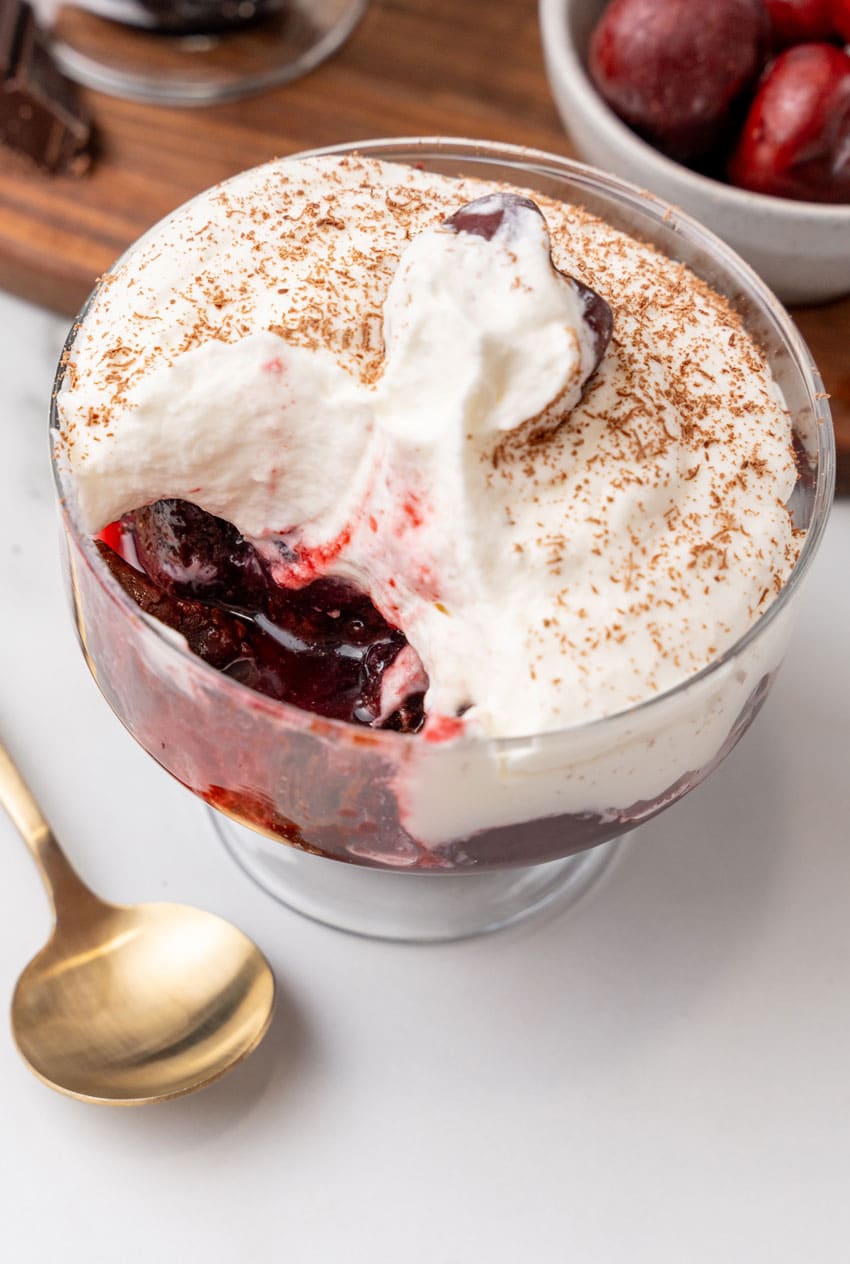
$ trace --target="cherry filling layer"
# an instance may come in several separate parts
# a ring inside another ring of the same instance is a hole
[[[284,589],[273,582],[258,552],[228,523],[182,500],[163,500],[125,516],[102,533],[97,545],[109,569],[131,599],[145,612],[183,635],[193,653],[227,676],[260,693],[327,717],[415,734],[424,724],[424,690],[399,698],[390,672],[409,643],[403,633],[385,620],[365,593],[339,579],[320,579],[300,589]]]

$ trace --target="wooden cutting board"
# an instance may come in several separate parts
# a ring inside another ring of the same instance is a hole
[[[569,154],[570,146],[551,100],[541,55],[536,0],[372,0],[366,16],[344,48],[326,64],[299,81],[245,100],[192,111],[151,107],[90,93],[88,98],[99,129],[100,155],[91,172],[82,178],[41,176],[7,153],[0,154],[0,286],[69,316],[77,311],[95,279],[132,240],[174,206],[213,183],[251,165],[304,148],[378,136],[440,134],[508,141]],[[850,494],[850,300],[793,312],[819,366],[832,399],[840,450],[840,489]]]

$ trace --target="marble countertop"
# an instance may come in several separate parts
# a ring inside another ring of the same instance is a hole
[[[199,904],[233,919],[258,940],[276,970],[282,997],[271,1033],[257,1054],[220,1084],[183,1101],[131,1111],[88,1107],[49,1092],[19,1062],[6,1024],[0,1028],[0,1256],[13,1264],[276,1260],[361,1264],[561,1264],[715,1264],[720,1260],[791,1262],[843,1259],[850,1234],[850,864],[848,751],[850,747],[850,502],[835,508],[784,670],[760,718],[731,759],[708,782],[643,830],[593,892],[569,912],[476,941],[437,947],[396,946],[346,937],[290,914],[252,886],[219,847],[202,807],[137,748],[102,700],[79,654],[63,589],[46,446],[47,401],[64,322],[1,295],[0,395],[6,457],[0,465],[0,730],[82,874],[106,897],[130,901],[162,898]],[[0,997],[10,997],[17,975],[48,934],[48,906],[34,866],[5,816],[0,821]]]

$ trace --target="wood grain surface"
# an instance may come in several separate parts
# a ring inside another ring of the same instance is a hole
[[[90,93],[89,100],[99,131],[99,156],[90,173],[82,178],[41,176],[9,153],[0,153],[0,286],[61,313],[75,314],[96,278],[132,240],[174,206],[209,185],[248,166],[307,147],[379,136],[454,135],[521,143],[568,155],[572,151],[549,94],[540,48],[535,0],[372,0],[366,16],[344,48],[326,64],[297,82],[242,101],[192,111],[144,106]],[[839,486],[850,494],[850,299],[826,306],[793,312],[820,368],[832,400],[840,451]]]

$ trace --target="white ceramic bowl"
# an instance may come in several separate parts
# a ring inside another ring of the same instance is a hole
[[[539,0],[542,40],[550,84],[561,116],[579,154],[585,161],[621,176],[680,207],[711,228],[751,264],[785,303],[814,303],[834,299],[850,292],[850,206],[793,201],[748,192],[700,175],[659,153],[624,124],[603,101],[586,71],[586,56],[592,30],[606,5],[606,0]]]

